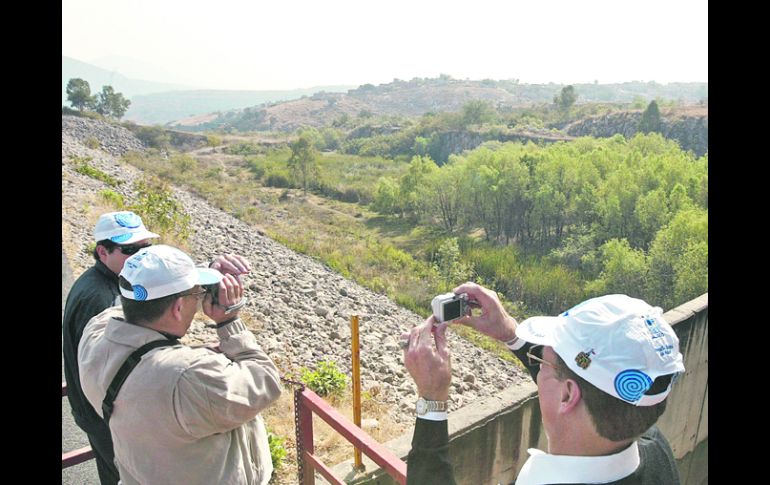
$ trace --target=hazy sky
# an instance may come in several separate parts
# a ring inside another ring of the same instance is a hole
[[[143,72],[155,72],[157,80],[218,89],[290,89],[333,84],[358,85],[449,74],[457,79],[518,79],[523,83],[565,83],[642,81],[673,82],[708,81],[708,0],[485,0],[455,1],[393,0],[377,2],[362,0],[208,0],[62,0],[62,54],[88,63],[115,55],[149,64]]]

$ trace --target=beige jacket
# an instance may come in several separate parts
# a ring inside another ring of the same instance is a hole
[[[264,423],[259,412],[278,399],[281,389],[279,371],[257,343],[255,337],[239,319],[217,330],[222,355],[201,347],[195,349],[182,345],[151,350],[131,372],[117,396],[109,425],[113,439],[116,462],[123,485],[198,484],[267,484],[273,470]],[[84,393],[97,412],[102,415],[101,404],[114,375],[132,352],[146,343],[165,338],[154,330],[124,322],[121,307],[113,307],[106,310],[89,321],[84,330],[78,349],[79,372]]]

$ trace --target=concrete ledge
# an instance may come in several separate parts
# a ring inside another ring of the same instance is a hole
[[[455,442],[456,438],[470,433],[484,427],[490,423],[499,419],[501,415],[514,413],[529,402],[537,403],[537,386],[531,380],[527,379],[520,383],[505,389],[495,395],[482,399],[451,413],[448,423],[450,442]],[[362,460],[366,471],[359,473],[354,472],[352,458],[332,467],[335,476],[342,478],[349,484],[368,483],[383,485],[396,483],[364,454]],[[383,444],[391,451],[405,461],[411,448],[411,441],[415,425],[411,425],[403,435]],[[329,483],[317,474],[316,483]]]

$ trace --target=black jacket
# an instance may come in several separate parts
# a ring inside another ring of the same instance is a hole
[[[105,430],[105,423],[90,404],[83,393],[79,377],[77,353],[80,340],[85,326],[90,319],[113,305],[119,295],[118,276],[98,260],[95,265],[87,270],[75,281],[68,295],[63,316],[62,327],[64,370],[67,387],[67,395],[76,424],[87,433],[92,434]]]

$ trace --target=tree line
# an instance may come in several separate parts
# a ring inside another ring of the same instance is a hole
[[[581,138],[572,142],[541,146],[531,144],[489,142],[466,154],[450,156],[448,163],[440,167],[428,156],[414,156],[401,178],[384,178],[378,183],[372,207],[382,214],[410,218],[415,222],[441,226],[447,233],[462,235],[481,228],[489,247],[511,247],[573,272],[584,282],[582,292],[587,296],[611,292],[627,293],[670,308],[708,290],[708,155],[698,158],[657,134],[640,134],[629,140],[620,135],[607,139]],[[490,265],[484,276],[496,280],[498,289],[507,289],[518,298],[522,295],[522,281],[507,280]],[[479,248],[478,244],[466,241],[466,253]]]
[[[88,110],[95,111],[101,115],[119,119],[123,117],[131,103],[130,100],[124,98],[122,94],[115,92],[113,87],[108,85],[102,87],[102,91],[91,96],[90,83],[80,78],[71,78],[68,82],[66,89],[67,99],[74,108],[82,112]]]

